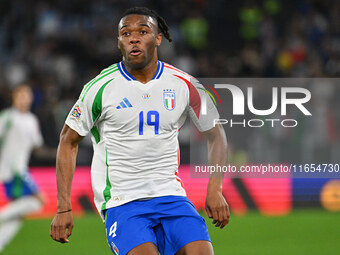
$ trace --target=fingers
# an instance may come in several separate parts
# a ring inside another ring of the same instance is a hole
[[[222,211],[220,212],[221,218],[220,222],[221,222],[220,226],[219,226],[221,229],[225,227],[229,222],[230,215],[229,208],[228,204],[226,204],[226,205]]]
[[[66,237],[65,234],[66,228],[65,228],[61,226],[51,226],[51,232],[50,237],[51,235],[52,239],[58,242],[63,243],[68,242],[65,237]]]
[[[52,239],[58,242],[63,243],[68,243],[69,241],[68,239],[69,237],[72,233],[73,226],[73,222],[72,220],[66,223],[62,223],[62,221],[56,216],[52,222],[51,224],[50,231],[50,235]]]
[[[68,238],[70,237],[72,233],[73,225],[69,226],[67,230],[66,237],[67,242],[69,242]]]
[[[214,209],[212,210],[213,220],[213,225],[214,223],[216,227],[219,223],[219,220],[218,209]]]
[[[225,210],[221,209],[223,210],[218,210],[218,221],[216,225],[214,226],[222,228],[225,226],[225,222],[224,213]]]
[[[208,215],[210,218],[214,218],[213,219],[212,225],[213,224],[217,227],[224,228],[229,222],[230,215],[229,208],[228,204],[226,203],[223,205],[221,205],[215,208],[207,208]]]
[[[59,232],[59,240],[56,240],[62,243],[66,243],[70,241],[68,240],[65,233],[67,228],[62,226],[60,226],[59,229],[58,234]]]
[[[56,239],[55,230],[54,224],[54,220],[53,220],[50,227],[50,233],[49,233],[51,238],[54,240]]]
[[[58,226],[56,229],[56,241],[63,243],[65,242],[62,240],[62,236],[63,236],[61,232],[60,234],[61,230],[61,226]]]
[[[213,224],[218,224],[219,218],[217,210],[214,208],[211,209],[208,205],[206,208],[206,211],[208,215],[208,217],[213,219]]]
[[[209,207],[206,207],[206,211],[207,213],[209,218],[212,218],[213,216],[211,211]]]
[[[58,226],[56,229],[55,234],[55,238],[52,238],[56,241],[62,243],[67,243],[70,241],[66,238],[68,237],[65,233],[67,228],[62,226]]]
[[[227,207],[225,212],[226,214],[226,226],[229,222],[230,218],[230,213],[229,206],[227,203]]]

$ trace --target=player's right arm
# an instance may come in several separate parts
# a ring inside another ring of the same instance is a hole
[[[57,180],[57,188],[58,192],[57,199],[57,213],[54,218],[51,224],[50,231],[50,235],[54,240],[62,243],[69,242],[68,237],[71,235],[73,226],[73,218],[71,210],[71,202],[70,198],[72,181],[75,169],[76,163],[76,159],[78,148],[78,144],[84,138],[75,131],[66,125],[65,125],[61,133],[60,138],[57,154],[56,164]]]
[[[57,211],[65,213],[57,213],[51,224],[50,235],[54,240],[62,243],[69,242],[68,237],[71,235],[73,226],[73,219],[71,210],[71,204],[70,197],[72,180],[75,169],[77,152],[79,142],[88,134],[94,126],[96,121],[100,121],[101,117],[106,115],[102,111],[102,105],[103,90],[114,78],[104,70],[104,74],[100,74],[91,81],[85,85],[79,98],[71,110],[65,122],[65,125],[61,133],[57,154],[57,162],[56,166],[57,170],[57,186],[58,192]],[[110,66],[109,70],[113,70],[115,68]]]

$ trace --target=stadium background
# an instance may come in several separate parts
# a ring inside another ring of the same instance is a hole
[[[116,25],[123,11],[132,6],[146,6],[156,10],[168,23],[173,40],[171,44],[164,39],[159,58],[197,77],[320,77],[337,78],[340,73],[340,2],[328,0],[283,1],[277,0],[241,1],[205,0],[187,1],[108,1],[50,0],[46,1],[22,0],[1,0],[0,5],[0,110],[10,105],[10,90],[22,82],[28,82],[34,89],[34,102],[32,110],[39,118],[45,142],[49,147],[56,148],[60,131],[65,118],[85,83],[107,66],[120,60],[116,39],[117,35]],[[216,254],[278,254],[282,252],[318,254],[339,254],[340,248],[334,236],[339,236],[339,208],[340,186],[338,180],[322,179],[293,179],[225,179],[224,191],[234,216],[229,229],[220,232],[211,230],[218,247]],[[305,163],[303,148],[311,148],[308,152],[310,163],[339,163],[340,148],[339,131],[340,123],[339,86],[329,90],[327,86],[314,89],[311,96],[318,98],[316,109],[322,109],[324,118],[313,122],[308,126],[289,132],[281,131],[279,140],[275,134],[261,130],[255,132],[256,146],[250,146],[249,137],[240,129],[227,129],[231,160],[241,162],[246,158],[256,162],[272,160]],[[45,253],[55,254],[64,251],[47,238],[49,221],[56,209],[55,162],[32,157],[30,164],[35,178],[47,199],[47,203],[42,212],[33,216],[34,220],[27,222],[23,230],[4,254],[41,254],[29,245],[37,238],[46,246]],[[81,247],[91,243],[92,234],[83,227],[92,220],[98,222],[91,227],[94,232],[98,229],[104,231],[98,219],[93,216],[92,193],[90,189],[89,168],[92,150],[91,142],[87,139],[80,145],[77,169],[73,187],[72,198],[75,214],[84,235],[79,239],[71,236],[82,245],[71,250],[68,246],[66,254],[97,254],[87,248],[81,253]],[[190,161],[189,153],[188,126],[181,131],[181,143],[182,175],[189,196],[200,210],[204,207],[206,179],[191,179],[187,165]],[[283,149],[275,158],[272,141]],[[7,203],[3,192],[0,188],[0,205]],[[274,241],[271,237],[275,231],[282,232]],[[306,238],[296,238],[298,233]],[[107,248],[90,244],[99,249]],[[105,245],[105,239],[97,242]],[[295,146],[308,141],[304,146]]]

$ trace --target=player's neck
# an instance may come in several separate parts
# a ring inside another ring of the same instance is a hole
[[[157,57],[154,57],[144,68],[140,69],[136,69],[132,68],[124,62],[125,67],[128,72],[138,81],[144,84],[145,84],[151,80],[155,75],[157,71],[158,64],[158,60]]]
[[[22,113],[26,113],[29,112],[29,108],[26,106],[25,106],[18,104],[13,104],[13,108]]]

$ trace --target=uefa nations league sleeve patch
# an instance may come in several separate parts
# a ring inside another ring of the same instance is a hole
[[[71,111],[71,116],[74,117],[78,122],[80,119],[80,117],[82,112],[79,106],[80,105],[75,105],[75,106],[72,112]]]

